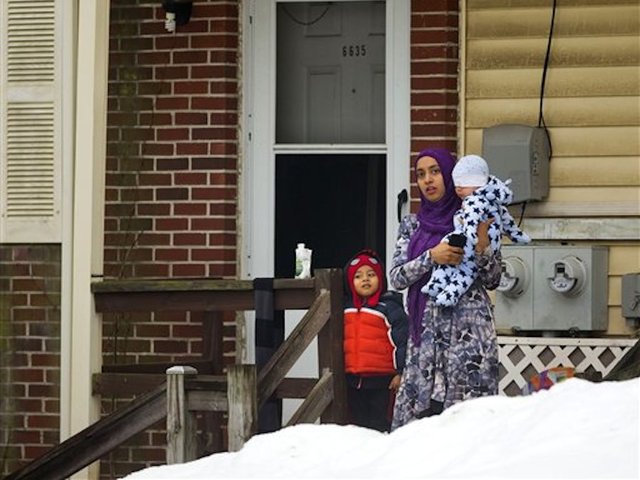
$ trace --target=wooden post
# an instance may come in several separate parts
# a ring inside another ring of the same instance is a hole
[[[228,367],[227,373],[228,385],[227,383],[228,409],[228,451],[237,451],[241,449],[244,444],[257,430],[257,410],[258,412],[257,397],[256,370],[254,365],[233,365]]]
[[[323,290],[330,291],[330,318],[318,335],[318,356],[319,372],[321,376],[326,368],[332,372],[333,394],[333,400],[326,411],[321,417],[321,423],[329,423],[346,424],[347,420],[346,385],[344,371],[343,330],[343,281],[341,269],[318,269],[314,273],[316,284],[316,296]]]
[[[197,459],[196,446],[196,431],[197,427],[195,416],[188,410],[187,397],[184,386],[185,375],[196,375],[198,370],[189,366],[175,366],[166,370],[167,378],[167,464],[182,463]]]

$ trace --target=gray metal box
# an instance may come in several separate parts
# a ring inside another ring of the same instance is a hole
[[[622,279],[621,302],[622,312],[622,316],[628,319],[640,319],[640,273],[631,273],[623,275]]]
[[[483,129],[483,138],[482,155],[489,165],[491,173],[503,180],[512,179],[511,187],[514,193],[513,204],[531,200],[540,200],[547,196],[549,191],[549,167],[550,147],[549,140],[545,131],[542,127],[533,127],[525,125],[511,124],[502,124]]]
[[[533,287],[532,283],[533,271],[533,249],[529,246],[517,246],[505,245],[502,249],[502,274],[500,283],[497,289],[495,312],[496,326],[502,329],[534,330],[533,301]]]
[[[513,246],[507,245],[502,247],[503,263],[503,275],[496,297],[496,327],[503,329],[517,329],[533,331],[603,331],[607,329],[608,323],[607,301],[608,297],[608,248],[598,246],[579,247],[571,246]],[[521,289],[507,288],[518,283],[511,280],[512,276],[519,276]],[[527,268],[514,268],[513,265],[523,265]]]

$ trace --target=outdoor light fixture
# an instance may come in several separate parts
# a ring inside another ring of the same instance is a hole
[[[166,13],[165,27],[167,31],[174,32],[176,27],[186,24],[190,20],[193,4],[192,0],[162,0],[162,6]]]

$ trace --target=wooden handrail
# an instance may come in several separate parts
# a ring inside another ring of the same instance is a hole
[[[291,395],[295,398],[308,394],[299,411],[295,413],[290,423],[313,421],[321,414],[323,421],[344,422],[346,397],[342,353],[342,280],[340,270],[316,270],[313,279],[274,279],[274,309],[308,309],[302,320],[265,366],[258,377],[243,365],[229,366],[226,379],[219,376],[197,377],[181,380],[179,390],[183,391],[181,407],[185,416],[189,408],[228,412],[230,425],[229,447],[236,450],[255,432],[258,401],[262,404],[269,397]],[[42,480],[66,478],[102,457],[133,436],[143,431],[167,416],[167,382],[163,375],[129,373],[94,375],[94,392],[101,393],[110,386],[120,391],[127,386],[121,377],[141,379],[134,382],[155,388],[73,436],[22,468],[10,474],[5,480]],[[242,310],[252,310],[256,307],[252,281],[198,279],[194,280],[140,280],[108,280],[92,284],[96,311],[100,313],[151,311],[199,311],[208,312]],[[312,379],[284,379],[286,374],[316,335],[318,339],[318,362],[322,376],[317,382]],[[159,363],[151,370],[158,373],[161,367]],[[221,397],[226,384],[226,398]],[[185,448],[185,455],[191,455],[190,450]]]
[[[258,403],[261,407],[271,395],[307,347],[325,325],[330,313],[330,295],[329,291],[322,291],[298,324],[284,342],[272,356],[258,374]]]
[[[151,391],[137,398],[126,406],[105,417],[61,443],[43,455],[22,468],[9,474],[4,480],[57,480],[69,477],[110,452],[128,439],[150,427],[166,416],[166,382]]]

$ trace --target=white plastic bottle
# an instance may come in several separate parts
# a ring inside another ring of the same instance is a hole
[[[296,259],[295,266],[295,278],[301,279],[306,278],[310,278],[311,266],[311,257],[312,251],[306,248],[304,243],[298,243],[295,252]]]

